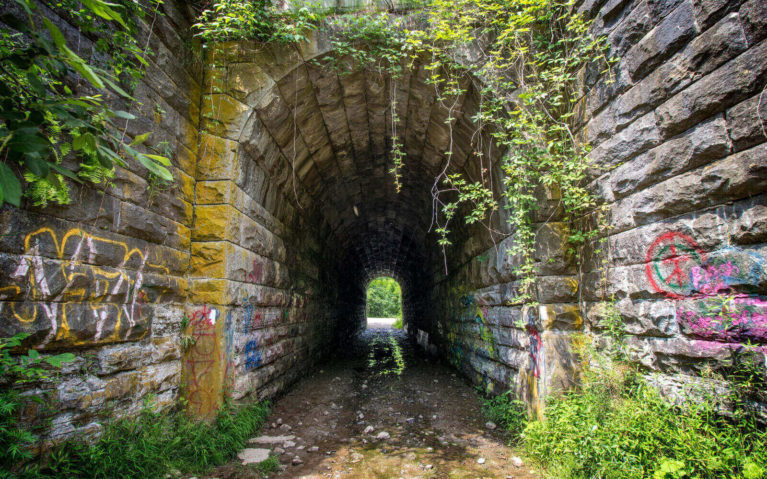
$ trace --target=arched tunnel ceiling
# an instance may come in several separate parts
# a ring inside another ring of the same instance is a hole
[[[434,249],[433,235],[428,240],[433,208],[431,193],[435,178],[446,165],[448,149],[452,146],[449,173],[459,172],[473,181],[481,176],[475,149],[483,149],[485,161],[498,155],[486,132],[478,132],[472,117],[476,114],[480,101],[478,90],[468,79],[464,82],[465,93],[453,103],[439,100],[434,86],[427,84],[428,71],[422,61],[397,79],[377,72],[359,70],[343,72],[317,61],[296,61],[295,66],[274,80],[256,103],[238,138],[247,157],[272,157],[270,175],[299,210],[317,211],[327,229],[327,245],[337,250],[335,262],[362,283],[373,274],[387,273],[409,284],[414,264],[425,265],[427,249]],[[390,169],[394,166],[389,152],[393,134],[391,98],[395,98],[399,122],[396,128],[406,155],[402,172],[402,190],[397,193]],[[268,57],[277,61],[279,55],[267,52]],[[452,119],[452,135],[447,120],[449,114]]]

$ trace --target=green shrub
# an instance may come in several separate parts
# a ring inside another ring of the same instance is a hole
[[[532,422],[524,429],[523,442],[527,454],[557,478],[655,478],[744,478],[751,479],[767,477],[767,433],[751,418],[739,415],[736,421],[722,417],[714,411],[713,401],[675,405],[664,398],[638,374],[625,367],[615,367],[587,372],[582,389],[554,399],[547,403],[545,420]]]
[[[56,478],[160,478],[174,470],[186,473],[199,473],[211,467],[225,463],[246,445],[248,439],[260,429],[268,413],[268,405],[263,403],[245,406],[235,411],[228,407],[223,409],[212,423],[198,422],[189,419],[181,412],[157,412],[148,406],[135,418],[123,419],[107,425],[102,435],[92,445],[79,440],[67,442],[51,454],[48,463],[44,467],[30,466],[17,477],[33,479]]]
[[[511,390],[504,393],[493,397],[485,398],[482,402],[482,411],[486,418],[509,433],[512,441],[516,441],[518,437],[525,427],[528,421],[527,409],[523,401],[513,397]]]
[[[398,318],[392,325],[393,328],[396,329],[403,329],[403,322],[402,318]]]
[[[53,356],[41,357],[37,350],[31,349],[24,355],[11,355],[11,349],[20,348],[23,340],[30,335],[25,333],[20,333],[10,338],[0,338],[0,449],[2,453],[0,457],[0,478],[7,477],[8,471],[20,462],[27,460],[32,457],[31,446],[36,442],[37,438],[34,433],[21,425],[20,413],[24,402],[29,400],[42,403],[42,399],[36,396],[22,395],[22,390],[31,383],[49,378],[50,373],[45,364],[57,369],[65,362],[71,361],[75,358],[70,352]]]

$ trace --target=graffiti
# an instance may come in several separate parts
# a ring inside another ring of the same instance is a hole
[[[764,342],[767,338],[767,301],[758,297],[742,295],[718,295],[697,300],[690,306],[678,308],[678,316],[688,327],[691,334],[703,339],[731,342],[747,342],[751,341]]]
[[[263,325],[263,315],[250,300],[247,296],[243,301],[244,307],[244,318],[243,322],[245,326],[245,333],[255,337],[247,342],[244,348],[245,359],[244,366],[246,371],[253,370],[260,366],[261,362],[260,342],[262,341],[261,335],[256,330]],[[254,268],[256,263],[254,262]]]
[[[689,290],[690,282],[689,278],[691,269],[701,267],[705,260],[705,254],[694,240],[688,236],[677,232],[670,232],[657,237],[648,250],[646,260],[646,274],[650,283],[655,290],[671,298],[678,299],[684,297]]]
[[[233,317],[232,310],[227,311],[225,323],[225,359],[224,386],[224,395],[230,395],[234,387],[236,370],[235,357],[235,329],[236,323]]]
[[[734,248],[726,248],[708,255],[688,236],[677,232],[670,232],[662,235],[653,242],[647,253],[646,274],[654,289],[670,298],[680,301],[676,315],[692,336],[710,341],[731,342],[767,342],[767,298],[738,291],[743,288],[747,291],[759,286],[764,269],[765,259],[754,251]]]
[[[539,331],[534,325],[529,324],[525,326],[529,336],[529,354],[531,369],[530,367],[531,373],[534,378],[540,378],[541,372],[541,356],[543,345]]]
[[[215,308],[204,307],[193,313],[190,320],[191,336],[195,339],[192,346],[187,352],[185,362],[187,389],[188,412],[201,417],[218,408],[218,394],[216,384],[216,366],[220,359],[219,345],[216,332],[216,323],[218,312]]]
[[[96,236],[79,229],[72,229],[60,236],[51,229],[43,227],[27,235],[24,242],[25,253],[9,276],[15,283],[0,288],[0,299],[10,300],[6,304],[11,318],[18,322],[17,329],[28,331],[40,331],[46,333],[36,347],[45,347],[57,342],[73,345],[83,345],[101,342],[114,342],[140,339],[148,333],[149,319],[144,317],[142,306],[149,303],[149,296],[142,288],[145,282],[145,273],[149,270],[167,274],[168,268],[148,262],[148,251],[129,247],[126,243]],[[113,266],[95,266],[112,258],[116,258]],[[23,302],[14,300],[24,293]],[[161,294],[154,301],[160,301]]]
[[[245,366],[246,370],[251,370],[256,368],[260,365],[261,361],[261,353],[258,349],[258,339],[254,339],[246,343],[245,350]]]
[[[262,284],[264,277],[264,271],[263,264],[257,259],[253,259],[253,265],[251,271],[247,275],[247,280],[252,283],[258,284]]]

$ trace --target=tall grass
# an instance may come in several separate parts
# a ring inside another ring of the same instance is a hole
[[[587,372],[583,387],[552,400],[547,405],[544,420],[529,423],[523,434],[523,446],[528,456],[546,469],[551,477],[576,479],[583,478],[627,479],[642,478],[716,478],[767,479],[767,434],[751,415],[736,411],[734,417],[724,417],[715,410],[714,401],[687,401],[681,404],[672,404],[634,370],[616,365],[613,369]]]
[[[31,465],[22,470],[0,477],[16,477],[28,479],[79,478],[118,479],[123,478],[164,479],[166,474],[175,472],[188,473],[200,473],[213,466],[223,464],[233,457],[262,426],[269,410],[268,404],[262,403],[245,406],[235,410],[224,408],[212,423],[191,421],[181,412],[168,413],[156,412],[147,407],[137,418],[120,420],[108,425],[98,440],[91,445],[82,441],[69,441],[52,453],[47,464],[43,466]]]

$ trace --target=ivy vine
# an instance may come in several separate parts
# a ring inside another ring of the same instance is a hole
[[[130,112],[111,108],[117,98],[130,105],[134,100],[129,93],[143,74],[149,49],[136,41],[138,22],[149,15],[158,15],[162,0],[151,0],[142,4],[128,0],[111,3],[100,0],[48,0],[39,4],[30,0],[12,0],[16,8],[7,8],[0,17],[0,204],[8,203],[18,207],[23,193],[20,177],[28,184],[26,194],[36,206],[45,206],[49,203],[66,204],[71,202],[68,180],[73,182],[106,183],[113,177],[115,165],[126,166],[125,159],[132,158],[166,183],[173,180],[168,157],[140,152],[138,147],[148,139],[149,132],[126,141],[124,123],[135,118]],[[84,58],[68,40],[57,23],[42,10],[49,7],[95,44],[90,58]]]
[[[533,253],[537,226],[535,213],[542,187],[561,199],[558,209],[564,213],[564,221],[572,226],[599,208],[596,201],[586,188],[589,144],[576,138],[571,125],[578,96],[578,73],[596,64],[610,81],[614,60],[608,57],[607,41],[590,33],[591,22],[575,11],[573,0],[427,0],[412,5],[403,16],[371,9],[344,14],[309,6],[293,7],[293,11],[312,11],[310,27],[276,11],[268,1],[238,2],[237,12],[227,0],[214,2],[214,12],[236,15],[254,7],[273,22],[293,21],[293,27],[314,28],[321,24],[333,43],[332,52],[315,61],[344,74],[359,68],[399,78],[405,70],[424,60],[429,82],[435,89],[437,99],[449,113],[446,122],[450,129],[450,145],[444,153],[445,165],[434,180],[432,194],[434,205],[433,226],[443,250],[450,245],[450,223],[460,213],[467,224],[483,224],[492,231],[492,215],[504,207],[514,240],[509,252],[522,259],[516,271],[522,282],[517,302],[533,304],[536,265]],[[480,106],[474,118],[477,138],[488,135],[504,154],[499,164],[503,185],[493,185],[493,170],[483,145],[475,145],[470,161],[478,162],[480,178],[468,178],[452,171],[454,113],[458,103],[472,83],[480,92]],[[208,14],[198,26],[208,40],[249,38],[265,41],[291,39],[274,34],[287,27],[267,22],[268,28],[250,21],[229,21],[246,28],[219,30]],[[389,94],[392,123],[391,170],[398,192],[401,187],[401,169],[406,160],[398,130],[395,81]],[[575,230],[570,239],[577,248],[598,235],[598,228]],[[301,33],[294,40],[303,40]]]

